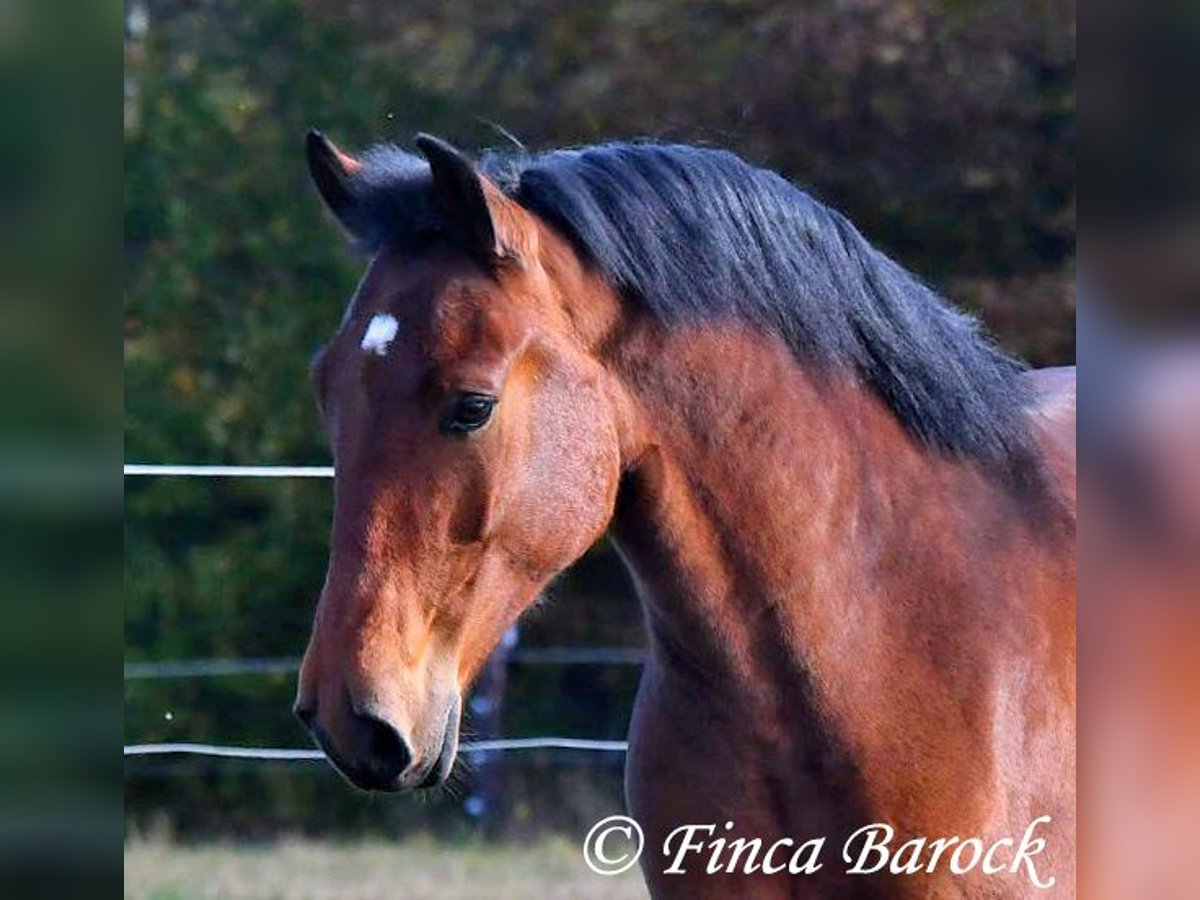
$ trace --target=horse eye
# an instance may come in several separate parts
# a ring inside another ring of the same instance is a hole
[[[444,433],[465,433],[474,431],[484,426],[490,420],[498,399],[489,395],[472,392],[464,392],[454,402],[439,426]]]

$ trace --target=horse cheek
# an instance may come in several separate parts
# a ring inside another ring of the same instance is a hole
[[[543,426],[536,431],[526,471],[527,485],[525,510],[530,526],[529,533],[537,536],[532,552],[544,558],[550,574],[555,574],[581,556],[603,532],[612,513],[619,470],[616,442],[601,418],[584,416],[584,422],[562,414],[561,409],[589,410],[588,398],[575,397],[574,403],[563,397],[558,414],[543,417]]]

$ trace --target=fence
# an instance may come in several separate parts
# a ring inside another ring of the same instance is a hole
[[[561,665],[639,665],[645,660],[642,651],[626,648],[522,648],[514,646],[515,639],[506,640],[483,671],[477,693],[487,699],[487,719],[497,724],[503,696],[503,668],[511,664]],[[124,680],[174,679],[288,673],[299,670],[299,658],[236,658],[128,662],[124,668]],[[124,464],[123,473],[126,477],[244,478],[333,478],[334,468],[324,466],[269,466]],[[309,748],[267,748],[184,742],[130,743],[123,747],[124,757],[179,755],[248,760],[305,761],[325,759],[321,751]],[[486,757],[489,753],[541,749],[600,752],[625,752],[628,744],[624,741],[552,736],[514,738],[491,737],[463,742],[460,748],[466,754]],[[485,771],[480,781],[487,782]]]
[[[298,672],[300,659],[295,657],[224,658],[125,663],[124,681],[253,675],[258,674],[288,674]],[[512,664],[614,665],[642,665],[645,655],[642,651],[628,648],[516,647],[508,655],[508,662]]]

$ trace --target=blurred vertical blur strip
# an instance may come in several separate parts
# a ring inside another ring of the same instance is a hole
[[[1102,308],[1111,324],[1153,336],[1174,337],[1180,325],[1200,326],[1200,90],[1200,6],[1190,0],[1158,0],[1145,4],[1104,0],[1089,7],[1087,34],[1093,61],[1086,73],[1089,100],[1081,122],[1089,139],[1079,162],[1079,175],[1090,191],[1082,220],[1083,270],[1093,304]]]
[[[119,476],[120,369],[114,353],[119,311],[118,153],[114,120],[106,118],[104,98],[116,96],[115,49],[121,14],[114,3],[2,0],[0,8],[0,599],[0,878],[6,896],[101,896],[118,890],[117,851],[121,836],[116,775],[120,714],[115,695],[101,689],[120,641]]]
[[[1200,888],[1195,862],[1196,836],[1200,834],[1200,471],[1200,90],[1200,5],[1193,2],[1104,2],[1087,7],[1083,154],[1079,166],[1086,199],[1081,220],[1079,355],[1081,362],[1080,473],[1083,520],[1080,537],[1080,896],[1102,900],[1196,897]]]

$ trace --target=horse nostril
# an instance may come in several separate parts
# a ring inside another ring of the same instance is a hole
[[[298,703],[293,707],[293,713],[306,728],[310,727],[314,718],[316,713],[315,706],[305,705]]]
[[[400,776],[408,767],[412,759],[407,743],[400,735],[394,726],[374,716],[361,714],[356,716],[357,723],[362,735],[367,753],[367,758],[376,776],[383,782],[391,782]]]

